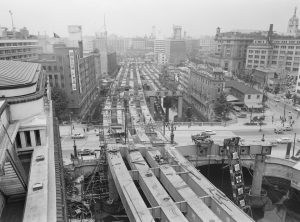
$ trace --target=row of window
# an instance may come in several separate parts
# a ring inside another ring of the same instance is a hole
[[[31,138],[30,131],[24,131],[25,143],[24,145],[27,147],[31,147],[35,145],[36,146],[41,146],[41,140],[40,131],[38,130],[34,130],[34,137],[36,138]],[[21,136],[20,137],[20,132],[18,132],[16,136],[16,141],[15,139],[16,147],[18,148],[25,148],[23,147],[22,147]],[[35,140],[36,144],[32,144],[32,140]]]
[[[35,42],[19,42],[17,43],[0,43],[0,47],[17,46],[37,46],[37,43]]]
[[[47,71],[51,71],[49,72],[54,71],[58,71],[58,67],[56,66],[42,66],[43,70]],[[62,65],[61,67],[60,65],[59,70],[62,71],[63,69]]]
[[[259,99],[260,97],[260,95],[256,95],[256,99]],[[248,95],[247,98],[250,99],[251,99],[251,95]]]
[[[9,56],[2,57],[2,59],[0,56],[0,60],[9,60],[22,59],[33,58],[37,56],[38,55],[34,53],[34,54],[19,55]]]

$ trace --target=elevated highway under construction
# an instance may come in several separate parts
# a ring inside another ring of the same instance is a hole
[[[105,102],[102,107],[103,124],[94,127],[99,136],[100,150],[98,158],[86,161],[75,156],[75,166],[80,176],[84,171],[83,167],[90,167],[93,172],[86,186],[83,196],[91,202],[97,198],[103,201],[102,210],[110,204],[110,212],[114,213],[114,209],[121,209],[116,205],[121,205],[130,221],[216,221],[232,222],[247,221],[254,221],[251,208],[255,207],[270,208],[269,201],[262,191],[262,178],[274,171],[274,166],[278,167],[278,161],[269,158],[273,147],[267,142],[248,142],[243,141],[230,131],[223,132],[216,135],[198,134],[193,137],[194,145],[184,146],[176,146],[173,131],[176,125],[183,125],[188,123],[167,122],[166,114],[159,101],[167,97],[176,97],[178,102],[178,120],[180,120],[182,102],[179,102],[183,92],[177,91],[170,91],[158,81],[160,73],[155,65],[141,63],[134,60],[128,60],[121,67],[118,74],[111,86]],[[217,163],[221,161],[226,164],[230,173],[232,193],[232,199],[230,199],[194,167],[211,163]],[[297,190],[299,186],[300,175],[296,165],[287,165],[281,160],[280,177],[290,179]],[[244,183],[242,167],[252,168],[254,174],[251,188],[247,188]],[[166,123],[170,131],[169,138],[165,135]],[[292,167],[293,173],[286,176]],[[96,186],[99,193],[93,192]]]
[[[109,180],[109,196],[110,200],[120,199],[130,221],[227,221],[253,221],[252,217],[234,203],[211,183],[174,147],[172,139],[166,138],[163,131],[163,122],[155,122],[152,109],[153,99],[160,98],[165,95],[180,97],[180,92],[169,92],[149,75],[148,69],[160,73],[155,66],[139,64],[132,61],[124,64],[121,68],[111,88],[103,109],[103,125],[99,126],[100,132],[100,142],[105,150],[107,159]],[[147,83],[141,80],[141,75],[147,79]],[[115,134],[122,135],[116,138]]]

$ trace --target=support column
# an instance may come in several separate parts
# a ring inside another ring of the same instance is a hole
[[[42,130],[40,130],[40,134],[41,144],[43,147],[46,143],[47,145],[46,138],[46,134],[44,133],[46,133],[44,129]]]
[[[265,156],[261,155],[256,155],[254,168],[252,185],[251,190],[251,195],[254,196],[261,196],[262,185],[263,175],[265,168]]]
[[[182,106],[183,100],[182,102],[183,98],[181,97],[182,96],[178,97],[178,110],[177,108],[178,112],[178,119],[179,121],[182,117]]]
[[[26,148],[26,142],[25,135],[24,131],[20,131],[19,134],[20,134],[21,144],[21,148]]]
[[[36,141],[35,134],[33,130],[31,130],[30,133],[31,142],[31,146],[34,147],[36,146]]]

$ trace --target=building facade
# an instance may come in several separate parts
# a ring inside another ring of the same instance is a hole
[[[41,51],[41,47],[39,45],[38,40],[34,39],[0,39],[0,60],[11,60],[26,61],[30,61],[36,59]]]
[[[183,40],[168,39],[167,41],[166,39],[165,49],[165,53],[169,64],[176,65],[181,63],[185,61],[186,59],[186,48],[185,41]]]
[[[188,102],[193,105],[196,110],[201,113],[203,117],[209,121],[213,121],[215,117],[213,109],[214,107],[214,103],[219,95],[223,92],[224,86],[224,74],[222,70],[218,68],[214,68],[209,66],[203,65],[198,65],[197,69],[191,69],[190,72],[189,91],[190,98]]]
[[[232,32],[220,33],[220,28],[217,28],[217,32],[215,38],[216,43],[217,41],[217,49],[214,55],[212,55],[208,62],[221,67],[225,70],[234,73],[242,72],[245,68],[246,63],[247,47],[252,43],[254,38],[259,35],[257,33],[249,34],[238,32]]]
[[[263,108],[263,103],[262,105],[263,98],[263,94],[259,91],[255,89],[244,84],[244,83],[233,80],[231,81],[226,81],[225,86],[225,87],[231,95],[237,99],[238,101],[235,102],[235,106],[236,105],[249,109],[254,109],[259,110]]]
[[[27,62],[11,61],[0,61],[0,117],[1,121],[0,132],[0,148],[2,151],[0,155],[0,160],[2,168],[0,178],[0,221],[14,221],[14,220],[27,222],[52,221],[62,222],[67,220],[66,196],[62,168],[63,167],[58,126],[53,111],[53,107],[51,99],[51,89],[47,85],[45,72],[39,64]],[[19,207],[17,211],[12,214],[11,211],[12,207],[11,202],[6,200],[13,199],[18,196],[14,203]],[[39,188],[38,193],[35,188],[36,184]],[[49,193],[51,193],[51,198],[49,198]]]
[[[41,64],[47,75],[49,79],[49,83],[52,87],[56,87],[61,89],[67,94],[69,103],[68,104],[68,108],[74,115],[79,117],[83,117],[89,109],[93,102],[96,96],[97,92],[97,84],[96,75],[95,60],[95,56],[92,54],[86,56],[82,56],[80,52],[79,48],[60,46],[61,47],[54,47],[54,53],[40,54],[38,60],[34,61]]]

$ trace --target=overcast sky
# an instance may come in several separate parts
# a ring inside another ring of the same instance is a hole
[[[106,16],[106,21],[108,34],[114,34],[131,37],[134,36],[143,36],[151,33],[152,26],[155,25],[157,31],[161,30],[162,34],[166,37],[171,35],[173,24],[180,25],[186,30],[188,35],[195,37],[203,35],[214,35],[217,26],[221,27],[221,31],[229,31],[235,29],[244,29],[267,30],[270,23],[274,23],[274,31],[285,32],[289,18],[293,15],[294,7],[296,6],[300,7],[300,0],[1,0],[0,7],[0,26],[11,28],[11,23],[9,10],[13,11],[13,16],[15,25],[18,29],[25,26],[30,30],[31,34],[46,33],[50,36],[54,32],[62,36],[68,36],[67,31],[67,25],[82,25],[83,35],[93,35],[97,32],[103,31],[104,15]],[[300,8],[297,13],[300,16]]]

